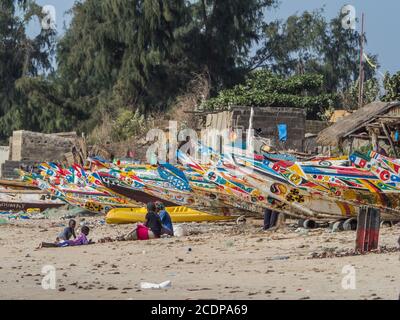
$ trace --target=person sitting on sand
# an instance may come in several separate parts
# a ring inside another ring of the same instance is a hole
[[[157,212],[160,217],[162,224],[162,230],[161,234],[166,234],[172,236],[173,236],[173,226],[171,218],[169,214],[165,209],[165,207],[163,203],[159,201],[158,200],[155,204],[156,206]]]
[[[56,242],[65,241],[70,240],[70,239],[72,236],[75,240],[76,238],[75,230],[76,226],[76,221],[72,219],[70,221],[69,219],[68,227],[67,227],[60,233],[56,239]]]
[[[159,216],[156,212],[156,205],[152,202],[147,203],[147,213],[145,219],[145,224],[136,224],[132,231],[127,234],[123,236],[118,236],[115,240],[118,241],[147,240],[157,238],[159,238],[161,234],[162,226],[161,220]],[[106,238],[99,241],[100,242],[106,242],[115,241],[112,239]]]
[[[147,205],[147,213],[145,219],[146,220],[144,224],[149,230],[149,236],[151,231],[154,235],[154,238],[159,238],[161,235],[162,227],[162,223],[160,217],[156,212],[157,212],[156,206],[153,202],[149,202]]]
[[[81,229],[80,235],[75,239],[73,240],[69,240],[63,241],[56,243],[50,243],[42,242],[39,246],[39,248],[61,247],[74,246],[86,245],[94,243],[91,241],[93,240],[88,240],[87,237],[89,234],[90,230],[88,226],[83,226]]]

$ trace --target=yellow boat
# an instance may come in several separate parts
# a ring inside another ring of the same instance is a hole
[[[170,215],[172,222],[176,223],[179,222],[207,222],[218,221],[231,220],[237,218],[230,216],[217,216],[202,212],[185,207],[167,207],[166,210]],[[140,222],[145,222],[145,216],[147,212],[146,208],[116,208],[118,209],[113,209],[108,212],[106,218],[106,224],[126,224]]]

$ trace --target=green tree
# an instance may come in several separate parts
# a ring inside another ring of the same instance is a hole
[[[323,15],[323,9],[305,13],[291,16],[285,21],[273,21],[264,25],[264,38],[256,54],[249,63],[252,68],[266,68],[283,75],[289,75],[307,73],[317,73],[324,76],[324,87],[327,93],[342,92],[352,85],[359,77],[359,62],[360,34],[356,31],[349,29],[343,29],[342,22],[342,14],[328,22]],[[375,76],[375,69],[364,61],[365,79],[367,81]],[[369,58],[377,64],[377,58],[374,54]]]
[[[57,57],[59,66],[58,74],[68,88],[69,96],[86,110],[91,110],[93,124],[100,120],[95,116],[101,114],[100,110],[112,113],[115,118],[120,108],[135,110],[139,108],[142,112],[164,111],[174,102],[177,96],[183,93],[193,76],[206,70],[210,76],[213,87],[217,89],[232,85],[244,76],[244,62],[253,42],[258,40],[263,17],[263,9],[274,4],[275,0],[226,1],[206,0],[191,1],[177,0],[87,0],[83,2],[77,2],[72,10],[73,19],[70,27],[59,44]]]
[[[261,40],[266,10],[277,5],[277,0],[232,0],[228,1],[214,0],[200,0],[196,1],[192,1],[190,6],[191,22],[192,27],[186,38],[189,49],[186,54],[194,58],[194,62],[200,71],[205,66],[210,75],[214,91],[231,86],[239,81],[243,80],[243,76],[247,73],[248,56],[254,44]]]
[[[77,2],[72,10],[73,18],[71,25],[58,45],[58,74],[61,80],[68,89],[68,97],[89,114],[90,118],[85,124],[87,129],[91,129],[101,120],[100,116],[105,112],[116,118],[120,109],[131,109],[134,113],[137,108],[143,113],[161,110],[165,110],[189,79],[191,68],[189,59],[184,56],[180,41],[189,15],[184,0],[101,0],[88,0],[84,2]]]
[[[346,109],[351,110],[355,110],[359,108],[359,80],[355,81],[348,89],[343,92],[342,97],[343,104]],[[365,105],[377,100],[379,98],[380,86],[379,82],[376,78],[372,78],[364,82],[363,87],[363,104]]]
[[[385,93],[383,97],[382,96],[382,101],[390,102],[395,101],[400,101],[400,71],[395,74],[391,75],[387,72],[385,75],[384,80],[384,85]]]
[[[14,129],[27,129],[42,130],[44,124],[32,121],[32,117],[41,112],[38,108],[29,109],[27,106],[27,97],[17,84],[32,77],[36,77],[46,71],[51,70],[51,56],[54,46],[54,40],[55,34],[53,30],[41,30],[40,34],[32,39],[27,36],[25,29],[27,23],[36,17],[43,18],[41,8],[32,1],[24,0],[3,0],[0,4],[0,140],[5,140]]]

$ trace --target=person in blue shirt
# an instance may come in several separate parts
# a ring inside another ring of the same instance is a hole
[[[173,236],[174,232],[173,231],[173,227],[171,218],[169,214],[165,209],[165,207],[163,203],[159,201],[157,201],[156,204],[157,213],[159,214],[162,224],[162,234],[166,234],[172,236]]]

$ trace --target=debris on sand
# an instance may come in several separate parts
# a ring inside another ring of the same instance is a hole
[[[171,287],[171,281],[169,280],[163,282],[158,284],[146,282],[141,282],[140,285],[141,289],[163,289]]]
[[[343,257],[363,255],[370,253],[373,254],[380,254],[387,253],[400,252],[400,248],[399,247],[395,247],[381,246],[381,247],[375,250],[373,250],[369,252],[360,252],[354,249],[346,249],[330,248],[326,248],[321,252],[311,252],[309,255],[308,259],[319,259],[339,257]]]
[[[42,212],[42,214],[45,218],[50,219],[70,219],[80,217],[95,216],[96,214],[90,212],[82,208],[78,207],[74,207],[67,205],[64,206],[59,208],[54,208],[48,209]]]

